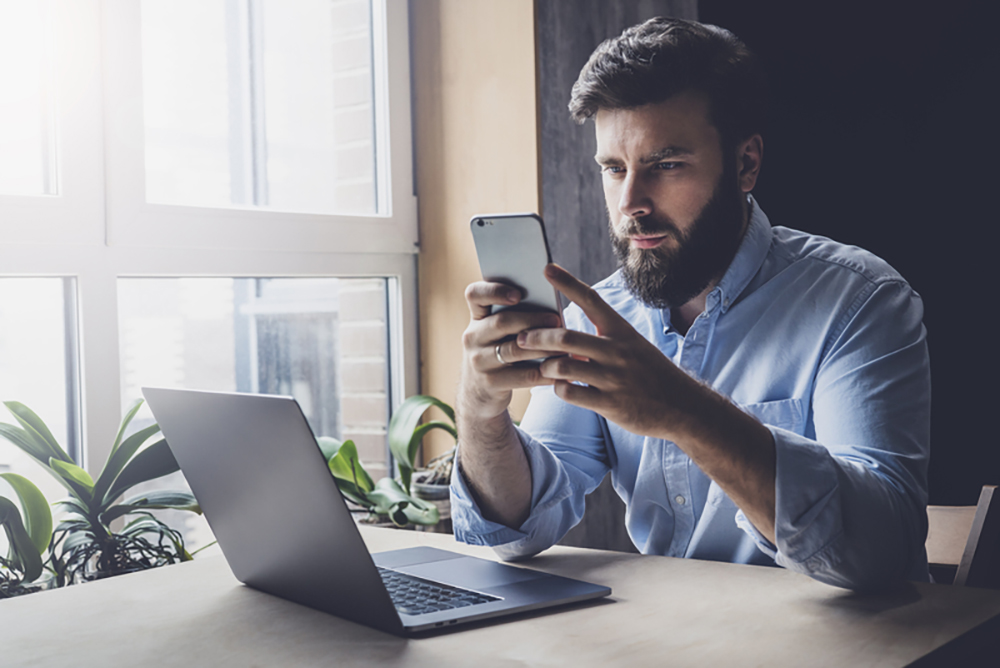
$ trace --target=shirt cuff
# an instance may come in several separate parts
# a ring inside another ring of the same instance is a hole
[[[735,518],[737,526],[745,532],[754,542],[762,552],[777,561],[777,547],[761,533],[749,520],[742,511],[738,509]]]
[[[765,425],[772,432],[776,454],[776,485],[775,536],[777,544],[772,543],[757,530],[740,510],[736,515],[736,524],[753,539],[759,549],[773,558],[777,564],[788,569],[814,576],[835,569],[840,561],[836,547],[843,535],[837,466],[828,450],[816,442],[781,428]]]
[[[453,467],[450,490],[453,530],[456,540],[473,545],[494,546],[515,541],[527,537],[524,532],[485,519],[472,494],[460,470],[457,450]]]
[[[465,480],[457,459],[453,470],[451,490],[453,529],[456,539],[469,544],[491,546],[503,560],[512,560],[532,556],[554,544],[583,515],[583,500],[586,490],[573,480],[552,452],[521,429],[516,428],[527,458],[532,478],[532,495],[529,516],[519,528],[514,529],[484,518]],[[561,512],[560,505],[573,495],[579,496],[579,507],[570,512]]]

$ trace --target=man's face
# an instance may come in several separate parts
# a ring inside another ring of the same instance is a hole
[[[712,282],[720,279],[734,256],[742,236],[744,218],[743,193],[737,183],[736,156],[723,155],[719,134],[708,118],[708,100],[703,94],[687,91],[663,102],[632,109],[599,111],[595,118],[598,163],[601,167],[612,242],[628,287],[637,298],[654,308],[676,308],[699,296]]]

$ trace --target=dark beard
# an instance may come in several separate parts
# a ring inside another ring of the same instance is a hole
[[[612,245],[628,290],[638,299],[650,307],[659,309],[680,307],[704,291],[712,281],[721,278],[734,257],[742,239],[743,217],[743,196],[735,186],[735,176],[724,173],[717,184],[714,193],[686,234],[682,233],[670,219],[657,214],[627,221],[619,237],[609,221]],[[675,248],[634,249],[630,244],[629,234],[655,235],[666,234],[675,240]]]

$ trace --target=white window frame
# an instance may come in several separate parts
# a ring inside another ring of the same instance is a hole
[[[407,0],[373,0],[373,15],[384,16],[385,33],[375,36],[376,70],[384,58],[387,75],[377,86],[376,102],[385,104],[383,152],[378,163],[389,166],[384,176],[389,186],[377,216],[322,216],[247,209],[215,209],[147,204],[145,200],[141,76],[139,2],[132,0],[55,0],[58,70],[57,152],[59,195],[36,197],[0,196],[0,276],[69,276],[76,277],[84,466],[93,473],[103,467],[122,416],[117,296],[119,277],[389,277],[389,331],[390,407],[418,390],[416,251],[417,247],[417,207],[413,189]]]

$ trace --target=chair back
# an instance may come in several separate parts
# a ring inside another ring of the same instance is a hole
[[[996,494],[997,486],[983,486],[978,504],[974,506],[929,506],[927,510],[928,516],[928,537],[926,543],[928,560],[932,567],[949,566],[955,567],[954,585],[1000,589],[1000,494]]]

